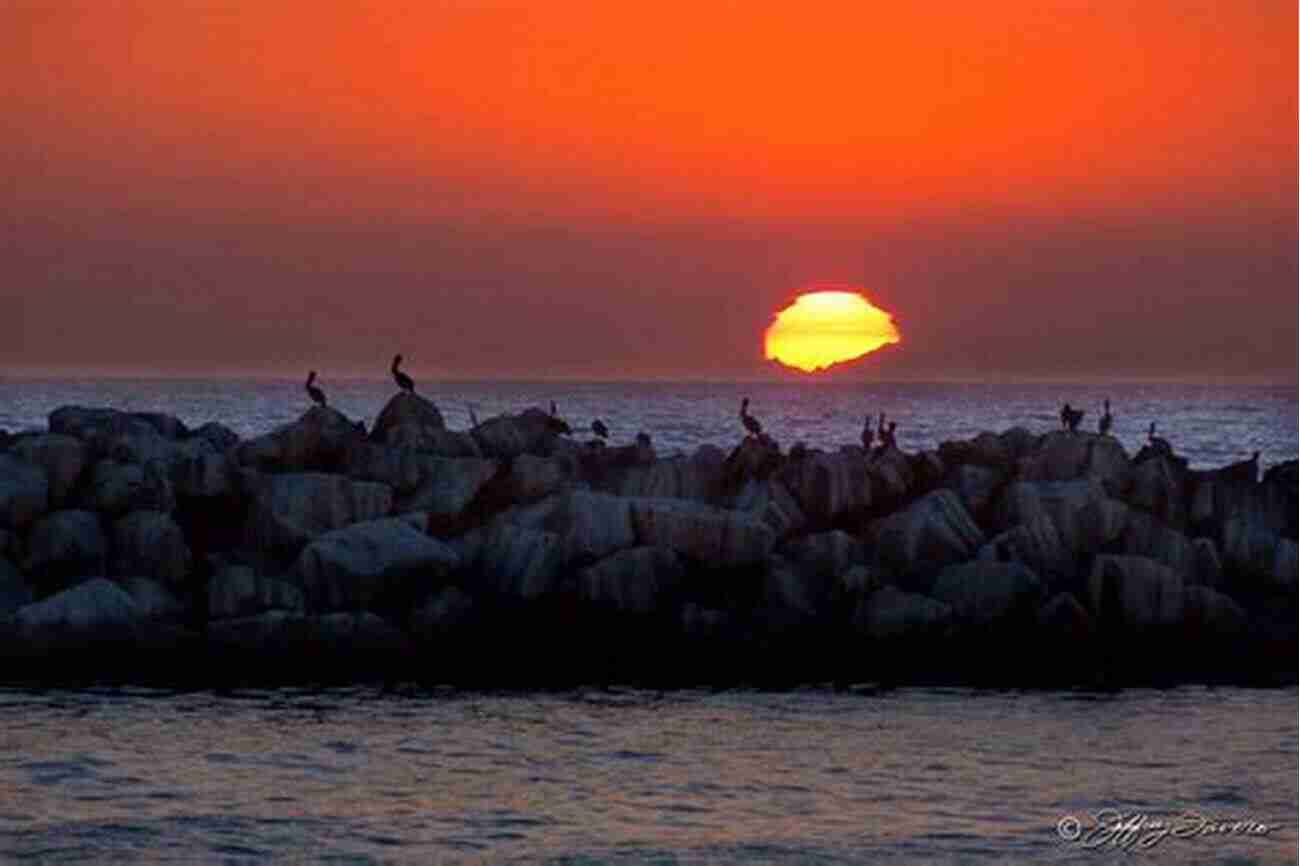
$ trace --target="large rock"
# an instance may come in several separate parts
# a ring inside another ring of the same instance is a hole
[[[531,408],[517,415],[503,415],[488,419],[473,429],[472,434],[484,454],[492,457],[511,460],[521,454],[527,453],[542,456],[549,456],[555,448],[555,440],[568,428],[562,421],[539,409]]]
[[[487,586],[496,593],[513,599],[527,601],[546,595],[556,588],[558,578],[565,561],[565,541],[553,532],[499,523],[488,529],[475,532],[482,537],[473,547],[477,552],[474,569],[485,578]]]
[[[649,614],[659,609],[661,599],[679,585],[685,573],[684,564],[676,554],[669,550],[653,547],[636,547],[614,553],[580,572],[578,576],[579,593],[583,599],[593,604],[605,606],[622,613]]]
[[[318,473],[292,473],[260,477],[256,483],[246,531],[247,540],[256,548],[283,551],[292,551],[318,536],[354,523],[373,520],[387,515],[393,507],[392,488],[382,483],[353,481],[343,476]]]
[[[1157,455],[1135,463],[1131,487],[1125,499],[1130,505],[1153,514],[1172,527],[1182,529],[1188,524],[1187,484],[1188,476],[1187,469],[1174,458]]]
[[[20,439],[12,448],[10,453],[43,469],[49,484],[49,503],[52,508],[64,508],[89,462],[88,450],[83,442],[72,436],[56,434],[40,434]]]
[[[651,464],[629,468],[622,477],[619,487],[619,493],[624,496],[637,497],[679,498],[703,502],[711,500],[722,487],[722,465],[681,457],[656,461]]]
[[[519,454],[510,464],[506,495],[510,502],[517,504],[537,501],[560,491],[572,481],[574,465],[572,461],[556,457],[541,457],[529,454]]]
[[[724,483],[734,490],[749,480],[766,478],[779,468],[782,462],[779,443],[766,434],[755,436],[746,436],[736,448],[727,456],[722,468]]]
[[[393,444],[394,434],[398,428],[403,428],[407,431],[444,430],[445,424],[441,413],[433,403],[415,393],[401,392],[391,398],[375,421],[371,434],[372,440],[381,443]]]
[[[396,510],[403,513],[421,511],[429,514],[432,527],[436,523],[455,524],[500,471],[496,461],[478,458],[450,458],[430,457],[425,459],[421,481],[414,491],[397,499]]]
[[[638,544],[638,535],[634,532],[631,509],[632,499],[577,489],[537,504],[529,517],[520,512],[505,517],[506,521],[553,533],[558,537],[563,561],[567,565],[594,561],[615,552]]]
[[[1146,557],[1102,555],[1096,558],[1088,580],[1089,603],[1094,616],[1104,624],[1118,625],[1131,632],[1141,632],[1181,624],[1184,614],[1185,586],[1182,576],[1176,571]]]
[[[41,601],[26,605],[15,612],[13,621],[20,635],[31,644],[43,646],[71,646],[102,641],[113,641],[133,638],[141,616],[132,597],[118,585],[104,578],[96,578],[64,590]]]
[[[1042,594],[1042,584],[1037,575],[1026,566],[1018,563],[972,562],[950,566],[942,571],[936,579],[930,594],[937,600],[951,606],[956,617],[977,627],[986,627],[1023,614],[1027,620],[1035,611]]]
[[[50,589],[65,585],[68,578],[105,575],[108,543],[97,515],[89,511],[65,510],[53,512],[34,523],[28,539],[27,547],[28,555],[23,567],[43,588]]]
[[[1033,454],[1020,460],[1018,468],[1020,479],[1028,481],[1067,481],[1090,478],[1098,482],[1109,496],[1118,497],[1124,495],[1131,486],[1134,471],[1128,455],[1117,441],[1109,436],[1063,431],[1055,431],[1044,436]]]
[[[830,454],[818,451],[807,452],[803,456],[787,461],[779,473],[779,480],[792,494],[805,517],[813,523],[824,526],[842,516],[868,508],[872,503],[872,484],[869,478],[868,464],[860,448],[857,453],[846,451]]]
[[[866,467],[869,479],[870,493],[868,505],[877,506],[885,505],[891,507],[905,500],[916,486],[916,479],[913,468],[913,462],[903,452],[896,448],[887,448],[874,453]],[[841,454],[852,453],[850,449],[845,449]]]
[[[302,587],[309,607],[314,610],[335,610],[363,608],[386,601],[396,593],[405,592],[418,583],[430,588],[443,580],[460,565],[459,557],[445,545],[416,529],[399,517],[359,523],[321,535],[304,548],[291,570],[292,579]]]
[[[217,422],[207,422],[192,432],[190,437],[204,440],[217,451],[224,453],[238,445],[240,438],[235,432],[225,425]]]
[[[1189,583],[1197,583],[1200,558],[1192,541],[1180,532],[1162,524],[1155,518],[1143,512],[1133,512],[1121,541],[1121,551],[1126,554],[1142,556],[1158,561],[1176,571]]]
[[[0,555],[0,623],[16,610],[32,602],[34,597],[31,589],[17,568],[7,559]]]
[[[44,470],[35,464],[8,453],[0,453],[0,528],[23,529],[49,508],[49,483]]]
[[[306,601],[302,590],[289,582],[259,575],[250,566],[232,565],[220,569],[210,580],[208,586],[208,614],[211,619],[221,619],[245,617],[271,610],[279,610],[301,613],[305,610]]]
[[[631,505],[631,522],[638,544],[666,548],[711,567],[729,568],[761,563],[772,550],[775,540],[772,530],[763,522],[749,515],[683,500],[662,498],[638,498],[628,500]]]
[[[1014,482],[1004,490],[997,507],[997,524],[1004,527],[1027,524],[1045,517],[1055,525],[1064,546],[1074,554],[1089,553],[1117,540],[1126,525],[1127,511],[1122,504],[1109,499],[1101,485],[1093,480],[1062,481]]]
[[[734,510],[748,513],[764,522],[773,532],[777,538],[783,538],[798,532],[804,528],[806,520],[798,503],[783,483],[776,479],[751,480],[745,483],[728,503],[728,507]]]
[[[804,574],[827,575],[837,575],[849,569],[853,564],[865,564],[866,553],[863,542],[840,529],[809,535],[793,539],[781,545],[780,553]]]
[[[158,424],[140,415],[107,408],[91,408],[76,406],[64,406],[56,409],[49,415],[48,424],[50,433],[70,436],[87,441],[122,435],[140,436],[145,435],[160,436]]]
[[[881,522],[877,535],[877,564],[899,576],[914,577],[939,570],[946,566],[972,558],[984,540],[984,535],[951,489],[939,489],[926,495],[905,509],[890,516]]]
[[[1195,576],[1191,583],[1217,589],[1223,582],[1223,571],[1221,558],[1213,541],[1207,538],[1193,539],[1193,544],[1195,564]]]
[[[189,614],[189,610],[182,600],[168,588],[159,582],[145,577],[118,578],[117,583],[129,594],[135,604],[137,616],[141,622],[158,623],[179,623]]]
[[[763,602],[762,621],[769,631],[779,631],[815,625],[822,622],[831,609],[841,584],[833,573],[801,569],[779,557],[773,557],[763,576]]]
[[[1053,521],[1045,515],[1039,515],[996,536],[979,550],[978,559],[989,562],[1021,563],[1040,576],[1050,586],[1061,586],[1069,583],[1076,573],[1076,559],[1073,553],[1065,546]]]
[[[168,514],[156,511],[134,511],[114,522],[111,567],[112,573],[116,575],[149,577],[171,586],[182,586],[191,571],[191,554],[181,528]]]
[[[349,450],[364,439],[364,430],[335,409],[316,405],[297,420],[270,433],[242,442],[235,450],[239,464],[270,472],[332,471],[340,466]]]
[[[885,586],[862,599],[854,615],[854,627],[862,636],[879,640],[935,635],[945,632],[951,624],[953,614],[951,606],[922,595],[904,592],[892,586]]]
[[[1222,559],[1225,581],[1229,589],[1234,585],[1252,585],[1296,597],[1297,589],[1297,542],[1273,534],[1245,519],[1233,519],[1224,525]]]
[[[82,507],[113,517],[135,510],[154,510],[170,512],[176,509],[175,490],[162,468],[152,463],[146,465],[122,463],[111,459],[103,459],[94,464],[89,474],[89,479],[78,500]]]
[[[986,514],[994,502],[995,496],[1005,482],[1005,476],[1000,470],[983,465],[965,464],[954,466],[942,483],[956,493],[969,513],[977,518]]]

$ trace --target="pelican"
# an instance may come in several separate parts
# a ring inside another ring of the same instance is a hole
[[[762,433],[762,426],[759,421],[748,413],[749,398],[745,397],[742,401],[740,412],[740,418],[745,429],[751,434],[759,437]]]
[[[1113,418],[1110,409],[1110,402],[1108,398],[1104,402],[1104,411],[1099,420],[1099,433],[1104,436],[1109,434],[1113,424]]]
[[[1076,432],[1085,414],[1085,410],[1075,410],[1068,402],[1063,405],[1060,413],[1060,417],[1063,428],[1067,429],[1071,432]]]
[[[603,421],[599,419],[592,420],[591,428],[592,432],[598,437],[603,440],[608,439],[609,435],[609,430]]]
[[[400,390],[414,393],[414,382],[408,375],[399,370],[399,365],[403,362],[403,358],[400,354],[395,356],[392,362],[391,371],[395,382]]]
[[[881,438],[881,445],[882,449],[896,449],[897,447],[895,432],[898,422],[890,421],[887,428]]]
[[[317,376],[317,371],[310,371],[305,384],[305,389],[314,403],[320,406],[326,406],[327,402],[326,397],[322,389],[314,384]]]
[[[872,447],[874,438],[871,414],[867,413],[861,433],[861,440],[863,448],[870,453]]]

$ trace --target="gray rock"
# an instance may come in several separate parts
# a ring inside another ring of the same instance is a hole
[[[10,614],[33,601],[34,597],[31,589],[15,566],[5,558],[0,557],[0,622],[4,621]]]
[[[1173,459],[1160,455],[1135,463],[1132,486],[1125,499],[1130,505],[1153,514],[1168,525],[1180,530],[1187,525],[1188,517],[1187,486],[1188,475],[1185,466]]]
[[[157,581],[143,577],[120,578],[116,581],[131,597],[135,604],[139,620],[147,622],[178,622],[185,618],[189,611],[186,605],[169,589]]]
[[[1056,586],[1068,583],[1076,574],[1076,561],[1074,555],[1063,543],[1052,519],[1044,514],[1008,530],[995,537],[979,550],[978,559],[989,562],[1012,562],[1024,564],[1041,577],[1047,585]]]
[[[793,539],[781,545],[780,552],[804,574],[837,575],[845,571],[853,564],[865,564],[866,549],[860,540],[839,529]]]
[[[1195,576],[1191,582],[1195,584],[1212,588],[1218,588],[1222,582],[1222,566],[1220,557],[1213,541],[1207,538],[1199,538],[1192,541],[1195,563]]]
[[[110,567],[113,574],[149,577],[171,586],[178,586],[184,583],[190,572],[191,555],[182,530],[168,514],[156,511],[134,511],[119,519],[113,526],[113,551]]]
[[[839,577],[839,584],[841,592],[848,596],[855,597],[863,596],[875,591],[883,585],[883,580],[880,573],[872,567],[865,565],[854,565],[842,573]]]
[[[968,512],[973,515],[982,515],[990,508],[994,501],[994,497],[1005,481],[1005,477],[1001,471],[983,465],[966,464],[954,466],[942,484],[956,492]]]
[[[372,440],[382,443],[389,443],[395,428],[408,428],[438,430],[445,430],[445,424],[441,413],[433,403],[416,393],[402,392],[391,398],[375,421],[371,435]]]
[[[670,458],[645,465],[630,467],[622,478],[619,488],[620,495],[631,497],[668,497],[704,502],[711,500],[721,490],[723,473],[721,464],[684,458]]]
[[[1034,572],[1021,563],[974,562],[950,566],[942,571],[936,579],[931,594],[937,600],[951,606],[956,617],[979,627],[986,627],[1013,617],[1018,613],[1034,610],[1041,599],[1042,583]]]
[[[219,570],[211,579],[208,586],[208,610],[210,619],[230,619],[250,616],[270,610],[279,610],[295,613],[305,612],[305,596],[300,588],[288,582],[259,575],[249,566],[231,565]]]
[[[684,563],[673,551],[652,547],[636,547],[614,553],[580,572],[578,578],[580,596],[587,602],[609,607],[621,613],[648,614],[657,610],[664,595],[673,591],[680,583],[685,573]]]
[[[42,645],[60,645],[134,638],[140,614],[134,601],[128,593],[116,584],[104,578],[95,578],[44,599],[21,607],[14,614],[13,621],[19,632],[26,640]]]
[[[688,603],[683,608],[681,616],[681,625],[683,633],[690,638],[698,640],[704,640],[713,639],[724,635],[730,624],[730,617],[726,611],[709,608],[705,608],[694,603]]]
[[[1113,532],[1117,538],[1128,515],[1121,503],[1111,504],[1100,484],[1092,480],[1060,481],[1013,482],[1004,490],[997,507],[997,525],[1008,528],[1021,524],[1028,524],[1047,516],[1056,527],[1064,546],[1074,554],[1091,552],[1116,539],[1103,537]]]
[[[635,546],[639,542],[632,523],[631,499],[576,489],[538,504],[533,512],[516,512],[513,520],[518,524],[553,533],[559,538],[563,564],[568,565],[597,560],[619,550]]]
[[[809,521],[823,525],[852,512],[865,509],[872,505],[872,483],[869,478],[868,465],[862,453],[840,452],[833,455],[813,450],[800,458],[788,461],[779,474],[779,480],[787,488],[798,504],[801,512]]]
[[[1177,571],[1185,581],[1191,583],[1197,580],[1199,560],[1193,542],[1180,532],[1164,525],[1147,513],[1134,511],[1131,516],[1121,542],[1121,553],[1142,556],[1155,560]]]
[[[148,420],[135,414],[107,408],[91,408],[76,406],[63,406],[51,412],[48,421],[49,433],[72,436],[86,441],[108,436],[127,435],[159,435],[157,427]]]
[[[495,524],[484,533],[476,565],[492,590],[507,597],[527,601],[546,595],[555,589],[560,572],[565,560],[565,542],[561,537],[552,532],[504,524]]]
[[[939,489],[926,495],[905,509],[890,516],[881,522],[877,535],[877,565],[901,576],[913,576],[936,571],[948,565],[970,559],[984,542],[984,535],[951,489]]]
[[[27,545],[28,554],[23,570],[37,577],[42,585],[49,587],[66,585],[64,579],[75,576],[101,576],[105,574],[108,544],[97,515],[89,511],[66,510],[53,512],[40,519],[32,526]]]
[[[359,522],[374,520],[389,514],[393,505],[392,489],[385,484],[354,481],[342,476],[319,473],[292,473],[262,477],[258,480],[249,512],[246,536],[251,545],[258,549],[292,551],[320,535]]]
[[[447,520],[460,517],[470,505],[497,475],[499,467],[496,461],[477,458],[445,458],[429,457],[423,465],[424,473],[416,490],[399,500],[397,507],[401,512],[425,511],[435,520]]]
[[[1185,598],[1183,578],[1179,573],[1155,561],[1144,557],[1103,555],[1096,558],[1088,580],[1089,602],[1091,610],[1098,620],[1118,623],[1127,629],[1135,632],[1178,625],[1183,621]]]
[[[727,568],[758,564],[766,558],[774,546],[775,536],[765,523],[749,515],[683,500],[662,498],[630,498],[631,522],[638,544],[665,548],[712,567]]]
[[[459,558],[450,548],[398,518],[389,518],[359,523],[321,535],[304,548],[291,570],[292,579],[303,588],[309,608],[316,610],[364,609],[398,591],[407,591],[417,583],[431,586],[443,580],[460,565]]]
[[[1093,479],[1099,483],[1108,496],[1118,497],[1124,495],[1132,485],[1134,470],[1128,455],[1117,441],[1111,437],[1085,433],[1073,433],[1066,431],[1053,431],[1041,439],[1035,452],[1017,462],[1020,479],[1027,481],[1069,481],[1079,479]]]
[[[867,504],[877,506],[888,503],[899,503],[906,499],[916,486],[916,481],[911,462],[903,452],[895,448],[890,448],[883,451],[878,451],[872,455],[867,467],[871,493]]]
[[[55,434],[41,434],[20,439],[11,449],[12,454],[41,468],[45,473],[49,487],[49,504],[52,509],[64,507],[89,463],[88,449],[81,441],[71,436]]]
[[[953,615],[952,608],[948,605],[922,595],[904,592],[892,586],[885,586],[862,599],[854,616],[854,628],[865,637],[880,640],[925,636],[943,633],[951,626]]]
[[[0,453],[0,528],[23,529],[49,508],[49,485],[44,469],[34,464],[9,453]]]
[[[555,448],[555,441],[563,430],[562,422],[539,409],[529,409],[518,415],[503,415],[488,419],[473,429],[472,434],[485,456],[511,460],[521,454],[527,453],[542,456],[549,456]]]
[[[533,502],[559,492],[570,483],[573,473],[572,463],[566,459],[551,457],[541,457],[530,454],[520,454],[512,461],[508,478],[508,490],[507,495],[511,502],[516,504]]]
[[[235,432],[228,427],[217,422],[207,422],[192,432],[191,437],[204,440],[210,444],[216,451],[224,453],[235,447],[239,444],[240,438]]]
[[[293,472],[332,470],[341,464],[349,450],[365,438],[363,429],[336,410],[327,407],[315,406],[294,422],[275,431],[240,443],[235,452],[238,464],[266,471]]]
[[[113,460],[105,459],[95,463],[90,472],[90,480],[79,501],[82,506],[114,518],[133,510],[153,510],[172,512],[176,506],[174,488],[163,472],[155,465],[124,464]]]
[[[1297,591],[1297,546],[1294,541],[1274,535],[1244,519],[1233,519],[1224,524],[1222,562],[1228,587],[1239,582],[1263,587],[1295,597]]]

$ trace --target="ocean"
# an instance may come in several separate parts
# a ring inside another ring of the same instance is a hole
[[[26,683],[16,669],[0,679],[0,860],[19,862],[217,862],[665,864],[1030,863],[1292,863],[1297,853],[1297,690],[1199,686],[1114,692],[802,687],[786,691],[589,689],[503,693],[405,686],[182,691],[124,686],[48,688]],[[648,431],[661,455],[738,441],[741,397],[781,444],[830,448],[857,441],[864,414],[888,413],[906,451],[1017,425],[1036,431],[1054,429],[1062,401],[1088,410],[1083,426],[1094,430],[1102,399],[1112,400],[1116,436],[1134,453],[1152,422],[1196,468],[1222,465],[1261,450],[1265,466],[1298,456],[1295,388],[1162,385],[916,385],[427,383],[419,390],[440,405],[451,428],[465,428],[471,405],[480,418],[554,401],[577,430],[599,416],[619,442]],[[215,419],[247,437],[292,420],[309,406],[299,381],[0,380],[0,429],[42,428],[51,409],[68,404],[165,411],[195,425]],[[372,421],[393,391],[390,382],[325,382],[331,403],[354,418]]]
[[[1132,454],[1145,442],[1149,423],[1198,469],[1245,459],[1258,449],[1264,466],[1298,457],[1297,389],[1291,386],[980,384],[856,384],[568,383],[418,383],[419,392],[439,405],[450,428],[468,428],[470,406],[480,419],[533,406],[548,407],[552,401],[580,436],[597,417],[607,422],[613,442],[631,442],[639,431],[648,432],[661,455],[690,451],[706,442],[728,448],[744,435],[737,416],[742,397],[751,397],[751,412],[785,448],[800,440],[810,447],[828,448],[858,443],[864,417],[884,412],[896,422],[899,445],[909,451],[936,447],[942,441],[1020,426],[1039,433],[1059,427],[1059,410],[1064,401],[1087,411],[1082,427],[1095,431],[1104,398],[1111,400],[1115,424],[1112,432]],[[217,420],[244,436],[267,432],[300,416],[310,405],[300,381],[140,379],[10,379],[0,379],[0,428],[12,432],[45,426],[49,411],[66,404],[163,411],[194,425]],[[331,382],[321,381],[332,405],[354,419],[372,422],[395,390],[390,380]]]

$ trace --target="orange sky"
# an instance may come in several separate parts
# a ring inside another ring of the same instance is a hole
[[[1255,344],[1207,358],[1242,375],[1294,374],[1296,333],[1296,7],[1294,2],[1001,2],[929,4],[597,3],[50,2],[18,0],[0,7],[0,179],[11,231],[3,253],[19,293],[19,334],[0,326],[0,362],[20,366],[149,363],[60,319],[74,303],[123,317],[122,328],[188,329],[181,315],[199,308],[245,355],[225,357],[215,337],[176,338],[157,363],[272,366],[332,355],[341,364],[389,354],[389,341],[430,342],[430,367],[451,375],[509,375],[541,364],[582,374],[585,360],[530,339],[541,315],[555,334],[583,334],[592,321],[636,322],[598,352],[589,372],[603,376],[752,371],[763,324],[799,283],[830,277],[865,284],[914,335],[919,316],[935,327],[899,358],[917,375],[973,372],[980,364],[1034,375],[1067,372],[1088,361],[1085,339],[1032,342],[1063,309],[1038,302],[1024,285],[1029,272],[1044,281],[1039,294],[1077,296],[1092,261],[1107,282],[1091,288],[1123,334],[1151,336],[1134,318],[1167,308],[1183,318],[1168,350],[1113,345],[1098,372],[1192,373],[1225,334],[1269,328],[1270,353]],[[432,295],[438,311],[393,324],[351,308],[358,281],[383,279],[377,297],[409,310]],[[1015,343],[1015,353],[957,342],[987,324],[989,305],[1011,303],[1016,312],[988,333]],[[721,301],[740,321],[696,327],[681,308]],[[1246,300],[1254,309],[1219,317],[1186,310],[1187,292],[1210,305]],[[248,317],[304,316],[326,319],[298,332],[264,322],[243,336]],[[46,350],[56,327],[85,350],[75,357]],[[505,351],[484,352],[468,334],[495,326]],[[635,347],[646,335],[677,350],[672,364]],[[1006,246],[1002,271],[986,251]],[[1135,289],[1156,299],[1135,309]],[[362,320],[366,340],[344,326]]]

